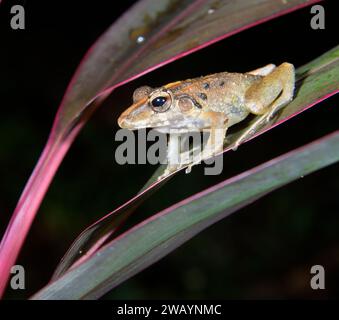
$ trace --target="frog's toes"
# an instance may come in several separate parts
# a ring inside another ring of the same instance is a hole
[[[193,165],[194,164],[191,164],[185,169],[185,173],[188,174],[191,172]]]
[[[164,173],[160,175],[157,179],[157,181],[159,181],[167,177],[171,172],[167,169],[163,172]]]
[[[164,177],[168,175],[164,173],[162,175],[158,176],[157,181],[159,181],[163,179],[164,178],[166,178]]]
[[[157,181],[161,180],[169,175],[176,170],[172,167],[169,168],[168,166],[163,173],[163,174],[158,177],[157,180]]]
[[[236,142],[232,147],[231,149],[234,151],[236,151],[238,148],[240,144],[240,142]]]
[[[275,117],[276,113],[274,110],[273,112],[271,112],[266,116],[265,123],[267,124]]]

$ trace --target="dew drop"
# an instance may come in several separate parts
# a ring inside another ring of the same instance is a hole
[[[143,36],[138,36],[136,40],[137,43],[139,44],[144,42],[145,41],[145,37]]]

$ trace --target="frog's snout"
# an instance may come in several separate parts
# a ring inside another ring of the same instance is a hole
[[[135,129],[135,120],[133,116],[129,113],[125,112],[129,110],[126,110],[126,111],[122,113],[118,119],[118,124],[121,128],[125,129],[129,129],[131,130]]]
[[[150,111],[146,104],[145,105],[145,101],[139,101],[138,103],[134,104],[122,113],[118,119],[118,125],[122,128],[128,129],[132,130],[137,129],[140,127],[144,127],[147,120],[150,116]]]
[[[125,128],[128,129],[128,124],[127,115],[126,117],[125,113],[126,112],[122,113],[118,119],[118,124],[121,128]]]

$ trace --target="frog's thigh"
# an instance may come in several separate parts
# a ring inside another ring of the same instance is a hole
[[[251,71],[247,73],[254,75],[258,75],[265,76],[272,72],[276,67],[274,64],[269,64],[265,66]]]
[[[247,91],[245,97],[245,103],[247,110],[256,115],[261,115],[236,141],[233,146],[233,150],[236,150],[239,145],[250,137],[253,133],[257,131],[264,121],[268,121],[275,113],[278,110],[293,98],[294,84],[295,80],[294,69],[293,65],[288,63],[283,63],[262,79],[257,83],[251,86]]]
[[[259,115],[269,113],[268,117],[270,118],[274,113],[293,98],[293,96],[295,77],[294,68],[292,64],[287,63],[283,63],[266,76],[265,76],[258,82],[252,85],[247,91],[245,97],[245,104],[247,109],[252,113]]]

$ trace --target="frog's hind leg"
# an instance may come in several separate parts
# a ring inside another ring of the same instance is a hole
[[[256,115],[261,115],[237,140],[233,146],[233,150],[236,150],[239,145],[253,135],[264,122],[268,122],[278,110],[284,106],[293,99],[294,88],[295,84],[295,77],[294,66],[289,63],[284,63],[273,69],[274,70],[252,85],[247,91],[245,97],[245,104],[248,111]]]
[[[294,66],[289,63],[283,63],[266,76],[265,76],[258,82],[252,85],[247,91],[245,97],[245,103],[248,110],[252,113],[258,115],[266,115],[268,121],[281,107],[282,107],[292,100],[295,83],[295,75]]]

